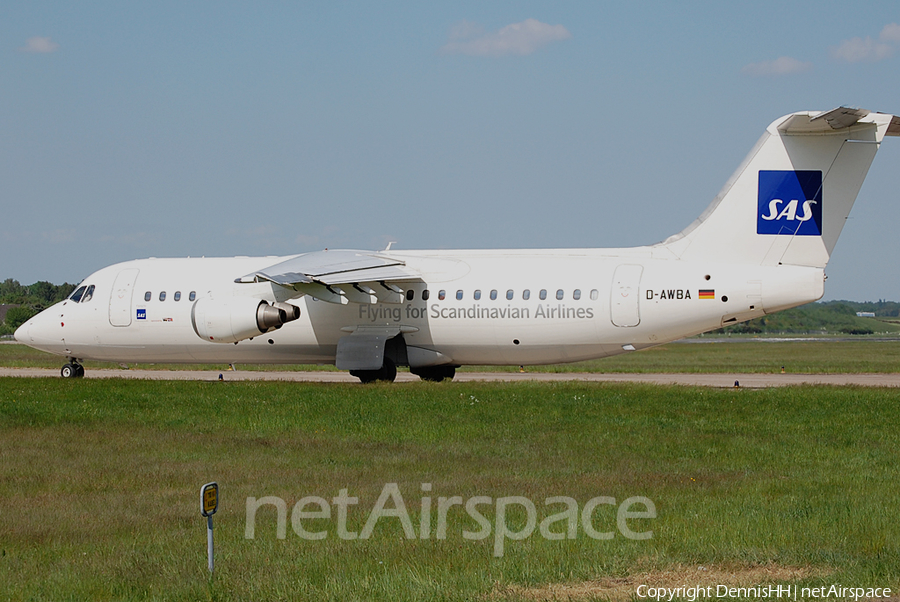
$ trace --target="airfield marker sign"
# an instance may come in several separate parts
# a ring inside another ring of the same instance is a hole
[[[218,486],[216,482],[211,482],[202,486],[200,491],[201,511],[201,515],[207,518],[208,567],[209,572],[212,574],[214,570],[214,552],[212,515],[218,510]]]

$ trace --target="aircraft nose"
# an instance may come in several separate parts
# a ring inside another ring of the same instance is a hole
[[[20,343],[26,344],[31,341],[29,334],[31,320],[29,320],[24,323],[15,331],[14,336],[15,340]]]
[[[54,306],[29,319],[15,331],[14,336],[17,341],[32,347],[53,353],[59,353],[65,346],[60,318],[59,307]]]

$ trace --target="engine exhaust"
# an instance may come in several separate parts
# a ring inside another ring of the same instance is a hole
[[[264,333],[274,329],[279,329],[285,323],[296,320],[300,317],[300,308],[294,305],[276,302],[271,304],[264,301],[259,304],[257,311],[257,324],[260,331]]]

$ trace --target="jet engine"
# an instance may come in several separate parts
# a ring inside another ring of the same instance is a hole
[[[192,308],[192,325],[197,335],[204,340],[217,343],[233,343],[281,328],[283,324],[298,319],[300,315],[300,308],[286,303],[275,303],[271,304],[264,300],[245,297],[238,297],[219,299],[205,297],[198,300]]]

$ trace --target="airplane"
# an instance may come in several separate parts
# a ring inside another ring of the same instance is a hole
[[[89,275],[68,298],[30,319],[14,333],[20,343],[68,358],[60,375],[72,378],[84,376],[84,359],[118,362],[334,364],[365,382],[394,380],[398,365],[428,381],[450,380],[462,365],[534,365],[581,361],[637,351],[821,299],[824,292],[825,267],[883,137],[900,135],[900,117],[841,106],[835,110],[792,113],[774,121],[702,215],[682,231],[657,244],[628,248],[590,249],[468,250],[326,250],[283,257],[153,258],[118,263]]]

